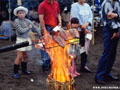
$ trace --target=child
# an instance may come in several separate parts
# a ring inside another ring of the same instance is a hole
[[[78,54],[77,49],[77,47],[79,51],[79,49],[78,44],[74,44],[76,43],[72,44],[71,44],[69,52],[71,54],[72,58],[72,63],[71,61],[72,65],[72,66],[69,70],[72,77],[76,77],[77,76],[81,74],[77,72],[75,63],[77,54]],[[71,21],[71,27],[69,31],[69,32],[72,37],[72,39],[77,38],[79,38],[78,28],[79,26],[79,20],[76,18],[72,18]]]
[[[29,36],[29,32],[34,31],[35,33],[36,31],[40,38],[41,35],[40,30],[34,25],[33,24],[30,20],[26,19],[25,17],[28,12],[28,9],[22,6],[20,6],[14,9],[14,15],[18,17],[15,21],[14,26],[16,30],[17,40],[16,38],[16,43],[24,42],[25,41],[29,41],[29,44],[31,44],[31,41]],[[25,47],[17,49],[17,58],[15,59],[14,66],[14,71],[12,77],[16,79],[17,79],[21,76],[18,74],[19,67],[20,61],[21,63],[22,73],[26,75],[30,75],[31,73],[31,72],[27,70],[27,63],[28,55],[27,51],[30,51],[32,48],[32,46],[28,46],[26,47]]]

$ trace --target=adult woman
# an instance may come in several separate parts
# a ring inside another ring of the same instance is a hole
[[[70,16],[71,18],[75,17],[79,19],[80,26],[81,30],[80,37],[81,47],[82,45],[81,52],[82,50],[81,55],[81,67],[80,71],[83,72],[91,72],[91,70],[86,66],[87,60],[88,49],[87,51],[88,48],[84,48],[88,45],[89,46],[90,41],[89,39],[86,44],[86,40],[88,39],[85,38],[86,34],[90,32],[91,30],[93,16],[90,6],[86,3],[84,2],[87,0],[78,0],[78,2],[77,2],[73,4],[72,4]]]

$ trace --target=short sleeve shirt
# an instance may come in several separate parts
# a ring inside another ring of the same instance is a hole
[[[57,24],[57,14],[61,13],[60,12],[59,5],[57,1],[53,1],[53,3],[52,4],[48,3],[48,0],[45,0],[39,5],[38,10],[39,15],[44,15],[44,21],[46,25],[52,26],[56,26]]]

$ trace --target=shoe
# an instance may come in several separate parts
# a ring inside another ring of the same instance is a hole
[[[27,75],[31,75],[31,72],[26,70],[27,71],[22,72],[22,74]]]
[[[80,74],[81,73],[75,72],[75,73],[78,77]]]
[[[14,67],[12,76],[15,80],[16,79],[20,78],[20,75],[18,73],[19,69],[19,65],[15,64],[14,63]]]
[[[119,81],[119,78],[116,76],[105,76],[104,78],[106,82],[113,81]]]
[[[71,74],[72,77],[77,77],[77,75],[75,74]]]
[[[22,74],[29,75],[31,74],[31,72],[27,70],[27,62],[21,62],[22,72]]]
[[[20,77],[21,76],[17,73],[13,73],[12,77],[15,79],[19,79]]]
[[[103,80],[99,80],[96,78],[95,77],[95,81],[97,84],[106,85],[105,81]]]
[[[82,67],[81,66],[80,72],[85,72],[92,73],[92,71],[86,66]]]

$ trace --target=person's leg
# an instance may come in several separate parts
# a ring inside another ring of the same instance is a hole
[[[23,51],[23,59],[21,63],[22,73],[28,75],[32,74],[31,73],[31,72],[27,70],[27,66],[28,54],[26,50],[24,53]]]
[[[46,51],[41,49],[42,50],[40,50],[43,63],[42,66],[43,71],[48,71],[51,67],[50,61],[50,57]],[[47,25],[45,25],[46,28],[50,35],[52,35],[53,28]]]
[[[26,51],[23,52],[23,57],[22,62],[27,62],[28,60],[28,52]]]
[[[112,31],[111,33],[107,27],[104,27],[103,31],[104,45],[104,51],[99,61],[97,70],[96,75],[96,79],[100,80],[104,80],[104,76],[110,74],[112,67],[113,64],[115,59],[117,44],[118,44],[118,40],[117,39],[113,40],[111,40],[111,38],[113,34]]]
[[[47,71],[50,70],[50,65],[51,67],[50,62],[50,58],[47,52],[43,50],[40,50],[41,54],[41,58],[43,62],[42,67],[43,71]]]
[[[104,48],[104,52],[103,52],[99,61],[97,70],[96,74],[96,78],[100,80],[104,80],[104,75],[106,70],[106,66],[107,62],[109,62],[110,54],[111,42],[111,38],[112,35],[109,30],[108,32],[109,29],[106,27],[104,27],[103,30],[103,34]]]
[[[21,51],[17,51],[17,58],[15,60],[14,64],[19,65],[21,61],[23,56],[23,52]]]
[[[74,66],[73,64],[74,68],[73,66],[73,71],[76,76],[80,75],[81,74],[77,72],[76,64],[75,63],[77,58],[74,58],[74,63],[73,61]]]
[[[104,84],[105,86],[104,76],[106,72],[106,66],[109,61],[110,54],[111,42],[111,38],[112,34],[109,30],[109,28],[105,27],[103,27],[103,39],[104,43],[103,41],[104,45],[104,52],[103,52],[99,61],[97,69],[95,78],[95,82],[99,84]]]
[[[111,72],[113,64],[114,64],[116,56],[117,48],[119,38],[114,38],[116,39],[111,40],[111,50],[110,57],[109,61],[106,66],[106,72],[104,77],[105,81],[116,80],[118,80],[118,77],[113,76]]]
[[[13,73],[12,77],[17,79],[18,78],[21,76],[18,74],[19,69],[19,65],[23,55],[23,52],[21,51],[17,51],[17,58],[15,59],[14,66]]]
[[[85,51],[85,36],[84,31],[81,31],[80,34],[80,40],[81,50],[80,48],[81,56],[81,64],[80,71],[83,72],[93,72],[86,66],[87,60],[87,55]]]
[[[80,42],[81,48],[84,48],[85,38],[84,31],[81,31],[80,34]],[[85,49],[81,54],[81,67],[84,67],[86,65],[86,61],[87,61],[85,58],[86,54],[85,53]]]

